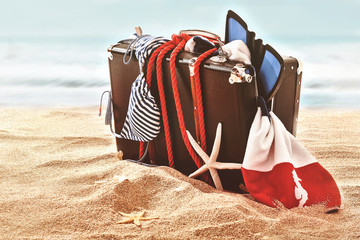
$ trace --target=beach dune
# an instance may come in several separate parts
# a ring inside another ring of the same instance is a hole
[[[353,239],[360,238],[360,112],[348,111],[301,110],[299,120],[297,138],[333,176],[339,186],[342,196],[342,206],[339,212],[327,215],[323,206],[287,209],[283,208],[271,208],[255,201],[248,195],[221,192],[202,182],[187,177],[173,169],[166,167],[147,167],[126,161],[120,161],[117,157],[115,141],[94,108],[68,109],[42,109],[2,108],[0,112],[2,119],[0,123],[0,239]],[[140,221],[141,227],[132,222],[119,224],[128,218],[119,213],[140,214],[143,210],[145,218],[155,218],[147,221]]]

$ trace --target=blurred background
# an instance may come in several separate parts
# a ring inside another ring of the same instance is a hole
[[[301,108],[359,109],[360,96],[360,1],[356,0],[310,1],[268,0],[226,0],[218,1],[210,0],[202,1],[184,0],[180,1],[110,0],[1,0],[0,17],[0,106],[23,106],[30,107],[63,106],[80,107],[97,105],[102,91],[110,89],[110,82],[107,61],[107,48],[112,44],[133,34],[135,25],[140,25],[145,32],[152,35],[169,37],[183,29],[204,29],[224,37],[227,10],[231,9],[246,21],[250,31],[256,32],[258,38],[271,45],[282,55],[290,55],[302,60],[304,64],[303,81],[300,104]]]

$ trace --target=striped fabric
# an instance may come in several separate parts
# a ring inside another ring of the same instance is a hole
[[[155,49],[167,41],[166,39],[159,37],[156,38],[152,36],[146,36],[136,39],[136,45],[135,43],[136,50],[135,55],[139,61],[140,73],[132,85],[128,109],[124,125],[120,134],[122,138],[138,141],[146,142],[150,141],[156,137],[160,131],[160,111],[154,99],[146,82],[145,75],[142,71],[146,60]]]
[[[149,58],[152,52],[158,47],[168,41],[168,40],[162,37],[158,37],[148,36],[147,37],[143,37],[138,40],[135,46],[136,46],[136,50],[135,54],[139,62],[140,67],[143,67],[147,58]]]

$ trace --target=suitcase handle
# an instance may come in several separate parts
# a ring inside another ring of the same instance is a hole
[[[221,42],[221,37],[214,33],[208,31],[195,29],[191,29],[187,30],[181,30],[179,33],[179,35],[184,33],[191,37],[196,36],[202,36],[210,40],[211,41],[216,43]]]
[[[100,101],[99,112],[98,116],[100,117],[101,115],[102,103],[103,97],[107,92],[108,94],[108,102],[105,115],[105,125],[109,125],[111,133],[117,138],[124,138],[119,134],[118,134],[113,130],[112,123],[113,114],[112,107],[112,102],[111,91],[104,91],[101,96]]]
[[[130,42],[130,43],[127,48],[123,58],[123,63],[125,64],[129,64],[132,58],[133,54],[133,49],[138,41],[143,38],[145,37],[149,37],[151,35],[145,34],[144,35],[138,36]],[[128,60],[126,60],[126,56],[127,57],[130,52],[130,54]]]

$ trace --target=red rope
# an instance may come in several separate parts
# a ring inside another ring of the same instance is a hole
[[[146,147],[144,146],[146,146],[145,142],[140,142],[139,149],[139,158],[140,160],[143,155],[144,155]]]
[[[169,41],[160,46],[152,53],[150,58],[149,59],[147,66],[147,70],[146,81],[150,89],[151,85],[152,77],[152,73],[153,67],[156,61],[155,61],[162,49],[164,49],[166,46],[173,45],[173,42]]]
[[[146,82],[147,82],[149,89],[151,86],[153,67],[155,63],[155,61],[160,51],[168,45],[173,43],[170,42],[166,42],[157,48],[151,55],[148,62],[146,76]],[[139,151],[139,159],[141,159],[141,158],[145,152],[145,142],[140,142]],[[168,150],[168,156],[172,156],[171,158],[173,159],[173,157],[172,150],[169,152]],[[162,115],[167,117],[167,114],[162,112]],[[164,117],[163,120],[164,122]]]
[[[168,160],[170,168],[175,166],[172,148],[170,130],[167,111],[166,104],[165,93],[163,85],[162,68],[162,61],[167,52],[171,51],[175,46],[175,43],[170,43],[172,44],[168,44],[165,48],[163,48],[158,56],[156,63],[157,77],[158,88],[162,114],[164,129],[166,145],[168,156]]]
[[[206,136],[205,125],[204,116],[203,103],[201,91],[200,73],[199,72],[200,68],[200,64],[201,64],[203,60],[212,55],[212,54],[218,49],[214,48],[207,51],[198,57],[194,65],[194,69],[195,87],[199,117],[199,123],[200,137],[201,147],[206,153],[207,151]]]
[[[187,34],[181,34],[180,36],[176,35],[172,35],[172,40],[162,45],[153,52],[148,63],[146,80],[149,87],[151,86],[152,70],[156,59],[156,67],[157,79],[162,115],[167,150],[168,156],[169,166],[174,167],[174,160],[172,148],[170,130],[166,106],[166,102],[162,74],[162,62],[165,55],[175,47],[170,57],[170,65],[171,79],[174,98],[178,119],[181,134],[186,147],[188,151],[198,168],[200,168],[204,163],[192,147],[186,133],[186,128],[178,89],[176,71],[176,59],[177,55],[184,47],[186,43],[190,38]],[[206,140],[204,118],[203,106],[201,90],[201,86],[199,72],[199,68],[202,61],[213,53],[217,49],[211,49],[200,56],[196,62],[194,68],[196,93],[199,110],[200,128],[202,147],[206,152]],[[142,155],[146,145],[142,142],[140,144],[139,155]],[[211,180],[208,174],[204,174],[203,177],[205,182],[211,183]]]
[[[173,51],[170,57],[170,69],[171,77],[173,92],[175,103],[178,119],[181,134],[186,147],[190,155],[199,169],[204,163],[192,147],[189,140],[186,132],[186,128],[182,110],[181,105],[177,82],[176,69],[176,59],[177,55],[184,47],[186,43],[190,37],[184,33],[179,36],[173,35],[172,38],[175,43],[179,42],[175,49]],[[208,173],[202,175],[204,181],[211,185],[211,180]]]
[[[201,160],[192,147],[189,140],[186,132],[186,128],[183,115],[183,111],[182,111],[180,99],[178,87],[176,73],[176,58],[178,53],[183,49],[185,45],[187,40],[183,39],[177,46],[173,51],[170,57],[170,64],[171,78],[174,97],[176,109],[178,117],[179,125],[182,137],[184,141],[186,147],[188,151],[198,168],[200,168],[203,164],[202,160]]]

